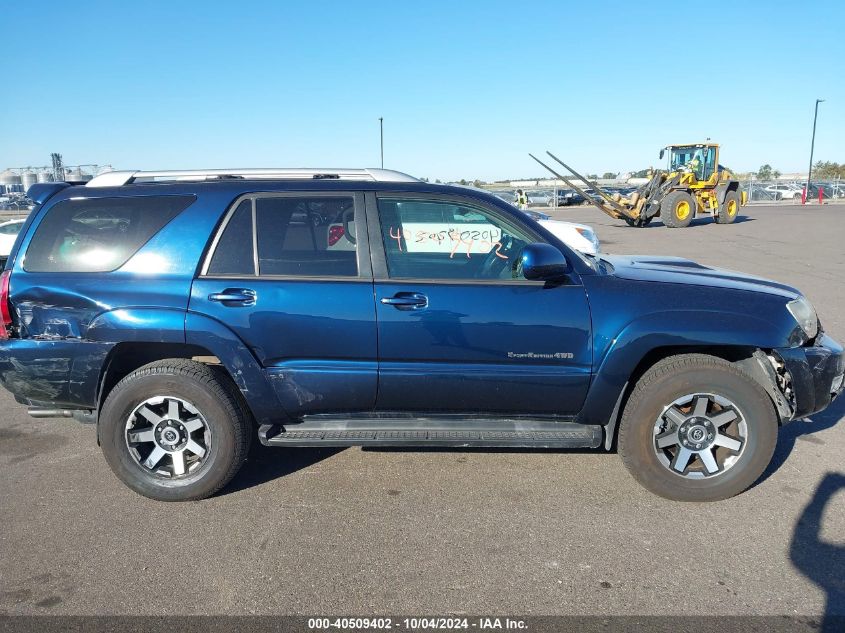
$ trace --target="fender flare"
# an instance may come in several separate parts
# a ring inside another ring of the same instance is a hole
[[[258,425],[283,423],[290,422],[291,418],[284,410],[271,384],[267,374],[248,347],[234,332],[218,321],[200,314],[189,312],[185,316],[185,342],[207,349],[218,359],[228,372],[243,396],[246,404],[250,409]]]
[[[735,180],[731,180],[718,184],[715,189],[715,192],[719,205],[723,205],[728,192],[733,191],[739,191],[739,181]]]
[[[112,349],[120,343],[149,343],[182,345],[186,344],[205,349],[219,360],[238,388],[258,424],[275,423],[289,420],[271,385],[266,373],[250,350],[236,334],[220,322],[206,316],[178,309],[137,307],[112,310],[101,313],[91,321],[86,331],[85,341],[78,341],[78,352],[74,357],[70,385],[80,400],[96,402],[106,368],[104,363]],[[92,364],[103,365],[96,385],[88,378]]]
[[[774,323],[752,315],[720,311],[672,310],[644,315],[625,325],[610,341],[602,355],[594,360],[594,372],[592,381],[578,421],[585,424],[615,425],[613,411],[616,406],[618,415],[624,408],[621,398],[635,370],[650,353],[664,349],[670,352],[674,348],[680,353],[708,348],[731,348],[750,354],[757,349],[771,349],[787,345],[787,338]],[[726,319],[731,322],[731,330],[728,336],[722,326]]]

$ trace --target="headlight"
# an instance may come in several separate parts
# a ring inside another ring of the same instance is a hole
[[[586,228],[576,228],[576,231],[586,239],[592,243],[598,250],[599,247],[599,242],[597,237],[594,231],[590,229]]]
[[[818,333],[818,318],[814,309],[810,301],[802,296],[786,304],[787,308],[806,335],[810,339],[814,338]]]

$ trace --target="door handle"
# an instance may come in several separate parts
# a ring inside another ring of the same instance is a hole
[[[424,308],[428,306],[428,298],[423,294],[415,292],[401,292],[391,297],[385,297],[380,300],[383,305],[391,305],[400,310],[411,310]]]
[[[224,292],[208,294],[208,301],[220,302],[226,305],[236,304],[244,306],[248,306],[255,305],[257,295],[254,290],[241,288],[228,288],[222,291]]]

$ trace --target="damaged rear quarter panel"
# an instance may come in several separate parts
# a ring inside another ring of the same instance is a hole
[[[97,388],[105,360],[116,343],[126,341],[183,343],[186,297],[190,282],[179,278],[149,280],[115,272],[108,275],[76,274],[20,273],[12,290],[12,301],[22,337],[8,342],[0,364],[0,381],[19,398],[59,405],[95,407]]]
[[[69,187],[59,192],[32,214],[31,220],[19,238],[20,255],[11,261],[10,299],[19,338],[0,341],[0,381],[19,398],[61,406],[89,408],[95,406],[97,389],[110,352],[119,342],[184,343],[186,315],[192,282],[208,240],[227,207],[242,191],[242,187],[188,184],[157,185],[155,195],[195,195],[197,199],[149,240],[117,271],[102,273],[41,273],[24,271],[26,251],[40,223],[54,205],[68,198],[137,196],[137,191],[130,192],[124,187],[97,188]]]

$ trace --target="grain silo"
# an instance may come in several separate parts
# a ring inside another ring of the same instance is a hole
[[[19,192],[23,190],[21,177],[16,173],[8,169],[7,170],[0,172],[0,184],[3,188],[5,193]]]
[[[22,173],[21,179],[24,191],[27,191],[31,186],[37,182],[37,174],[33,171],[27,170]]]
[[[0,184],[6,185],[6,186],[10,185],[21,184],[21,177],[17,174],[11,170],[7,169],[7,170],[0,172]]]
[[[66,175],[65,179],[70,182],[86,182],[92,179],[92,175],[83,171],[79,166],[75,168],[66,170]]]

